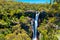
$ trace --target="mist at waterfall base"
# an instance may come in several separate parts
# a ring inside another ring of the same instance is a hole
[[[32,24],[33,35],[33,39],[31,40],[37,40],[37,30],[38,22],[38,18],[40,13],[38,12],[36,12],[35,19],[32,19],[31,26]]]

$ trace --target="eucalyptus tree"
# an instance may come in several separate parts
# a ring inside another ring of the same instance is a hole
[[[50,4],[53,4],[54,2],[54,0],[50,0]]]
[[[54,0],[54,2],[60,3],[60,0]]]

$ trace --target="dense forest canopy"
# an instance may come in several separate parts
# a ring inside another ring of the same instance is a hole
[[[60,3],[55,2],[52,4],[31,4],[27,3],[17,2],[11,0],[11,1],[4,0],[0,0],[0,40],[32,40],[32,30],[30,20],[33,13],[27,14],[26,13],[27,10],[33,10],[41,12],[43,9],[47,14],[46,18],[43,19],[43,20],[39,25],[38,29],[37,29],[39,33],[41,33],[43,37],[39,37],[39,40],[41,39],[42,40],[58,40],[57,34],[59,34],[60,36],[59,32],[60,34],[60,29],[58,29],[60,25],[60,20],[59,22],[60,18]],[[44,16],[44,15],[43,14],[43,16]],[[58,26],[58,27],[57,28],[57,26]]]

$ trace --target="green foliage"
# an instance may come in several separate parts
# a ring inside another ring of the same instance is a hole
[[[0,34],[0,40],[5,40],[5,39],[4,36],[5,38],[4,34]]]
[[[55,31],[57,31],[54,27],[53,25],[56,25],[52,23],[54,23],[55,19],[54,21],[55,18],[51,18],[47,21],[49,22],[47,24],[45,19],[43,22],[42,24],[41,22],[40,28],[39,26],[38,30],[41,34],[42,35],[42,39],[40,40],[58,40],[57,36],[55,36],[57,32]],[[40,36],[40,38],[41,38],[41,37]]]
[[[6,37],[6,40],[31,40],[29,37],[26,33],[22,33],[22,34],[19,33],[18,35],[14,34],[10,34],[6,35],[5,39]]]
[[[55,27],[52,25],[59,25],[60,27],[60,21],[58,19],[60,19],[60,18],[58,18],[55,16],[55,15],[59,14],[59,16],[58,17],[60,16],[60,8],[60,4],[59,4],[55,2],[56,3],[49,5],[51,4],[31,4],[27,3],[17,2],[10,0],[12,1],[8,0],[10,1],[6,0],[8,1],[2,0],[0,0],[0,40],[33,40],[31,39],[32,33],[32,28],[30,23],[30,19],[32,18],[28,18],[32,16],[32,14],[30,14],[26,16],[25,12],[28,10],[35,10],[40,11],[45,10],[47,14],[47,19],[45,18],[43,22],[40,24],[39,23],[40,26],[38,28],[39,33],[41,33],[42,37],[41,36],[42,39],[40,40],[57,40],[57,36],[56,38],[57,35],[60,31],[59,30],[55,30],[57,29],[52,27]],[[50,15],[53,17],[48,16]],[[40,39],[40,38],[39,37],[39,39]]]

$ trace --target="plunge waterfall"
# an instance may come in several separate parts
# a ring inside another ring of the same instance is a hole
[[[33,39],[31,40],[37,40],[37,29],[38,23],[38,19],[40,12],[38,12],[36,11],[35,19],[33,19],[31,23],[33,32]]]

